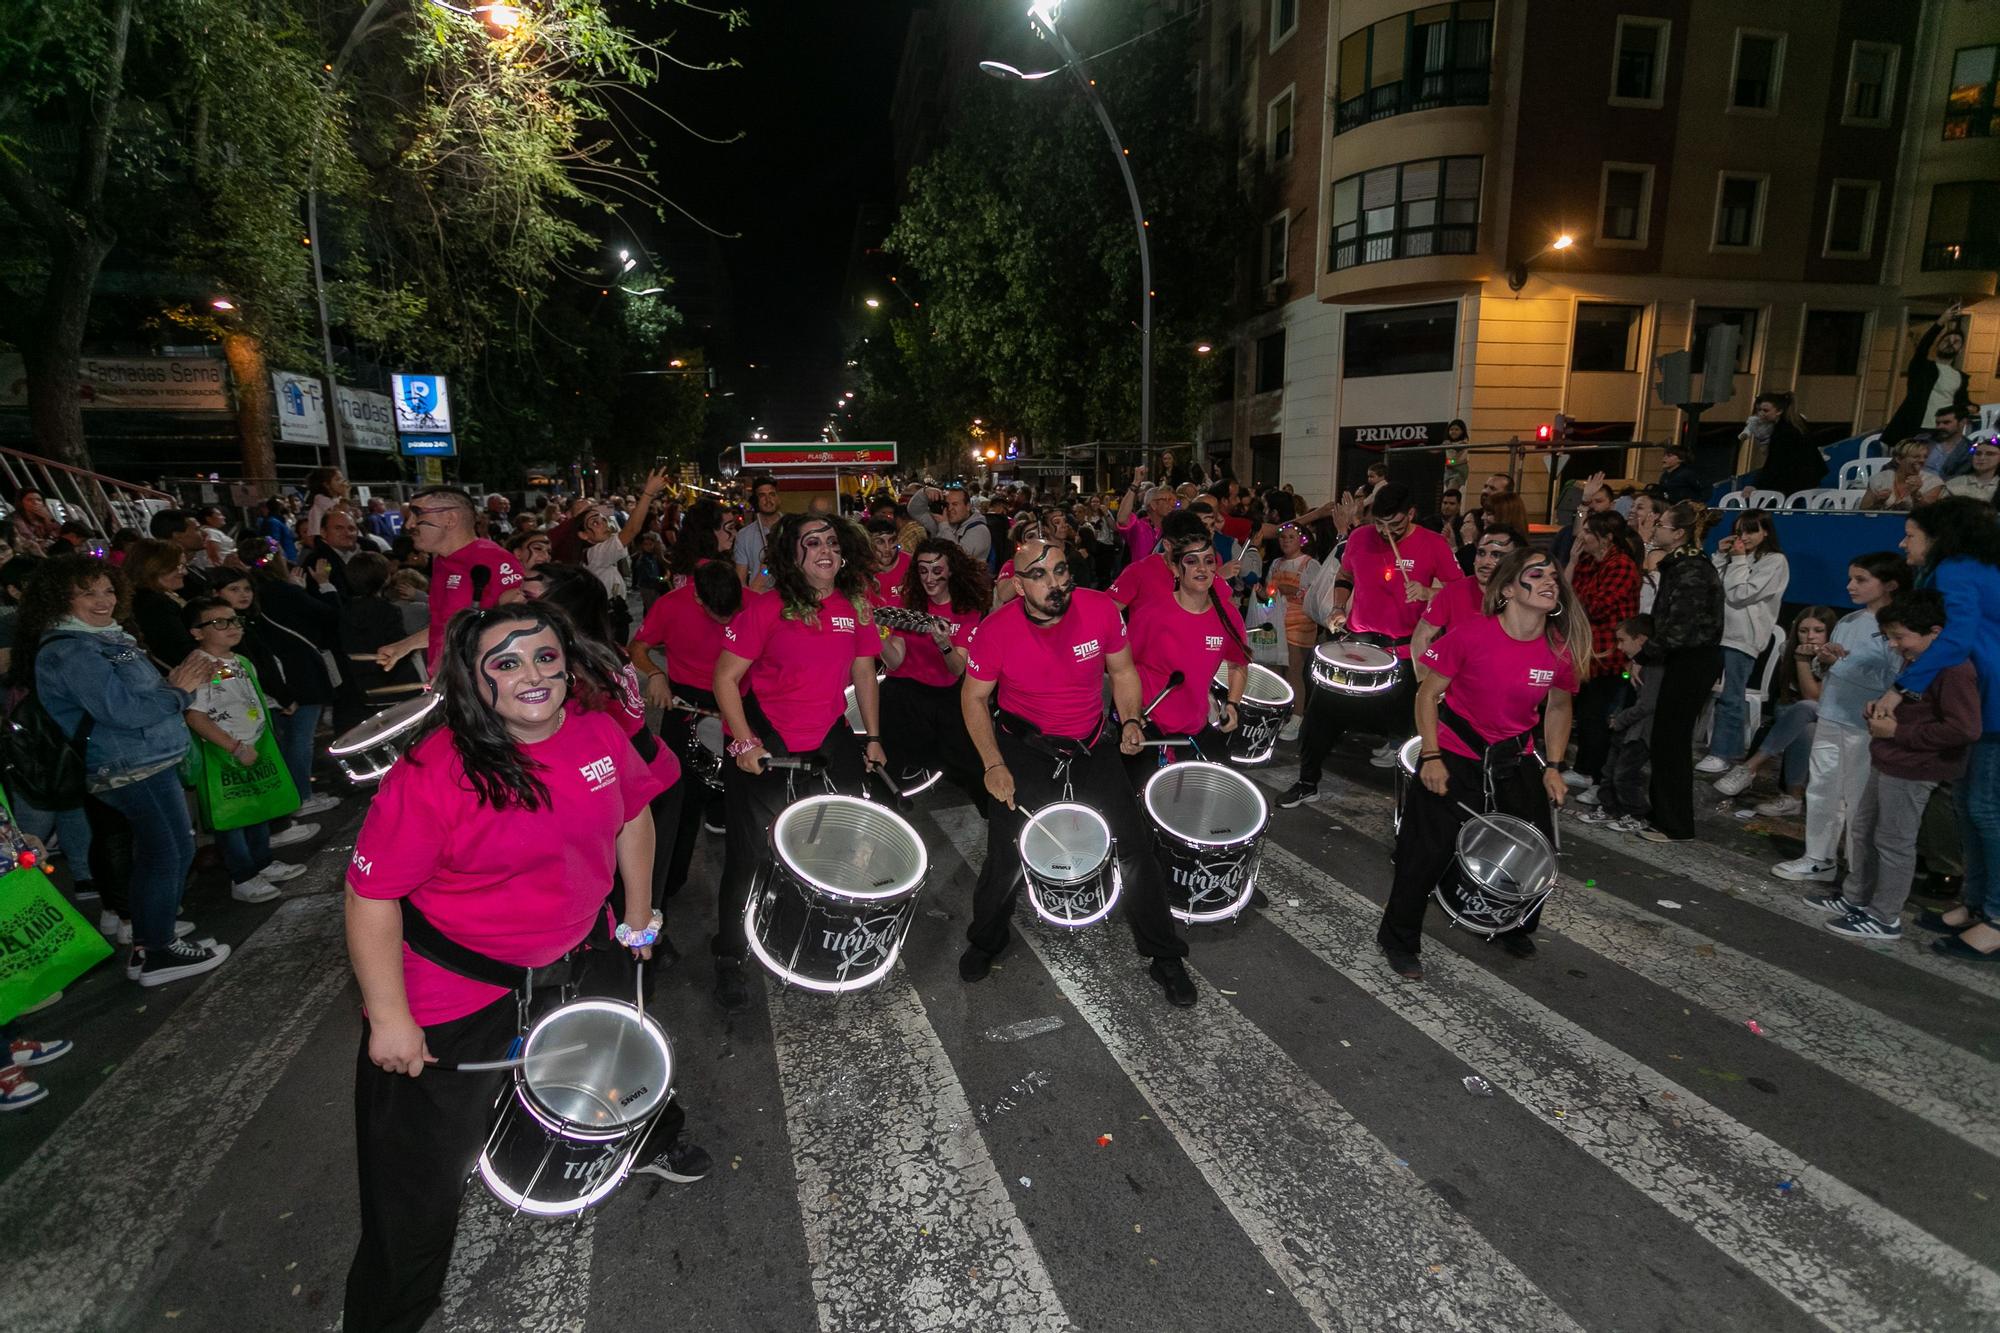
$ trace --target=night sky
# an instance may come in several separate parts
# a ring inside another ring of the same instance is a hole
[[[895,192],[888,116],[895,77],[913,0],[740,0],[750,25],[725,37],[716,21],[665,4],[651,13],[614,10],[640,31],[679,33],[669,49],[688,61],[734,56],[743,68],[710,74],[668,68],[656,99],[700,132],[720,139],[742,129],[747,137],[727,146],[702,145],[662,122],[656,157],[675,200],[721,232],[742,232],[742,238],[713,242],[685,223],[645,223],[656,253],[672,276],[693,324],[716,323],[718,390],[735,389],[733,407],[757,416],[774,439],[816,439],[840,386],[845,353],[841,328],[857,215],[868,205],[882,224],[891,215]],[[725,272],[720,284],[707,281],[718,257]]]

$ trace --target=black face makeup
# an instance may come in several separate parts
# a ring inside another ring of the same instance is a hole
[[[1017,553],[1017,575],[1022,585],[1024,610],[1031,620],[1046,623],[1060,618],[1066,609],[1072,592],[1072,577],[1065,549],[1059,544],[1029,544]],[[1020,563],[1025,556],[1027,564]]]
[[[517,622],[486,632],[493,641],[482,651],[478,664],[479,676],[487,688],[490,706],[513,734],[547,732],[557,720],[567,694],[567,661],[556,631],[538,624]]]

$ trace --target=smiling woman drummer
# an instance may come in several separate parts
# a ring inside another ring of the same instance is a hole
[[[654,831],[646,806],[659,787],[615,716],[598,705],[618,698],[617,661],[579,637],[560,608],[534,603],[460,613],[447,631],[440,681],[443,702],[407,754],[389,771],[361,829],[348,872],[347,942],[366,1011],[354,1093],[363,1233],[346,1282],[347,1330],[416,1329],[438,1304],[468,1174],[484,1142],[507,1073],[459,1071],[457,1064],[502,1059],[529,1019],[528,995],[548,998],[579,978],[585,950],[613,949],[605,903],[616,870],[626,889],[616,942],[647,958],[660,923],[649,902]],[[676,1180],[698,1179],[709,1170],[705,1152],[679,1140],[682,1112],[670,1102],[653,1127],[653,1143],[668,1145],[645,1170]],[[629,994],[623,982],[600,977],[606,993]],[[585,711],[564,709],[573,691]]]
[[[1421,745],[1417,780],[1406,791],[1395,847],[1393,889],[1376,937],[1393,971],[1409,980],[1423,979],[1419,955],[1427,900],[1443,875],[1459,873],[1453,864],[1459,830],[1474,810],[1507,814],[1530,822],[1553,844],[1553,811],[1566,797],[1559,759],[1568,749],[1575,692],[1589,671],[1593,644],[1582,604],[1548,555],[1518,548],[1501,560],[1486,588],[1481,615],[1460,620],[1422,654],[1426,673],[1414,706]],[[1532,956],[1539,905],[1496,939],[1516,957]],[[1544,728],[1551,759],[1536,754],[1534,729],[1545,704]]]

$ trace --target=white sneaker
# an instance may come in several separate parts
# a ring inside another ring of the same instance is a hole
[[[1386,742],[1371,753],[1369,762],[1374,768],[1394,768],[1397,763],[1397,755],[1402,742]]]
[[[1713,755],[1705,757],[1695,765],[1695,771],[1708,775],[1725,774],[1734,766],[1732,762]]]
[[[129,935],[129,923],[122,922],[117,913],[109,908],[100,910],[98,928],[101,934],[120,942],[126,942],[119,938],[122,930]]]
[[[1716,791],[1723,796],[1733,797],[1746,790],[1753,780],[1754,775],[1746,765],[1739,764],[1732,767],[1722,777],[1718,778],[1714,785]]]
[[[294,818],[303,818],[334,809],[341,804],[340,798],[322,794],[315,794],[308,797],[294,813]]]
[[[1604,825],[1608,830],[1628,834],[1638,834],[1643,832],[1646,827],[1645,822],[1634,816],[1622,816]]]
[[[274,848],[279,848],[294,845],[317,836],[320,830],[317,824],[295,822],[287,828],[271,836],[269,845]]]
[[[280,890],[261,876],[257,875],[246,881],[232,885],[231,895],[235,900],[246,903],[262,903],[270,901],[281,896]]]
[[[1592,779],[1587,775],[1574,769],[1567,769],[1561,775],[1566,785],[1573,789],[1579,789],[1588,788],[1594,785]]]
[[[1831,861],[1816,861],[1805,857],[1779,863],[1772,868],[1772,874],[1777,877],[1796,882],[1815,882],[1832,883],[1838,880],[1838,868],[1836,863]]]
[[[1756,814],[1776,817],[1796,815],[1803,811],[1804,803],[1800,798],[1787,794],[1782,794],[1777,797],[1759,804],[1755,809]]]
[[[1597,787],[1592,785],[1577,792],[1574,799],[1578,804],[1588,807],[1598,807],[1601,803]]]
[[[263,879],[273,884],[285,883],[305,873],[306,869],[305,865],[276,861],[272,861],[259,873]]]
[[[1297,740],[1302,730],[1302,718],[1297,715],[1293,715],[1284,723],[1279,734],[1279,740],[1288,742]]]

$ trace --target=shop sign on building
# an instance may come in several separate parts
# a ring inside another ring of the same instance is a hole
[[[84,357],[81,362],[77,393],[85,410],[105,410],[226,413],[233,410],[226,364],[221,359],[152,357]],[[0,408],[27,406],[27,381],[21,357],[15,354],[0,356]]]

